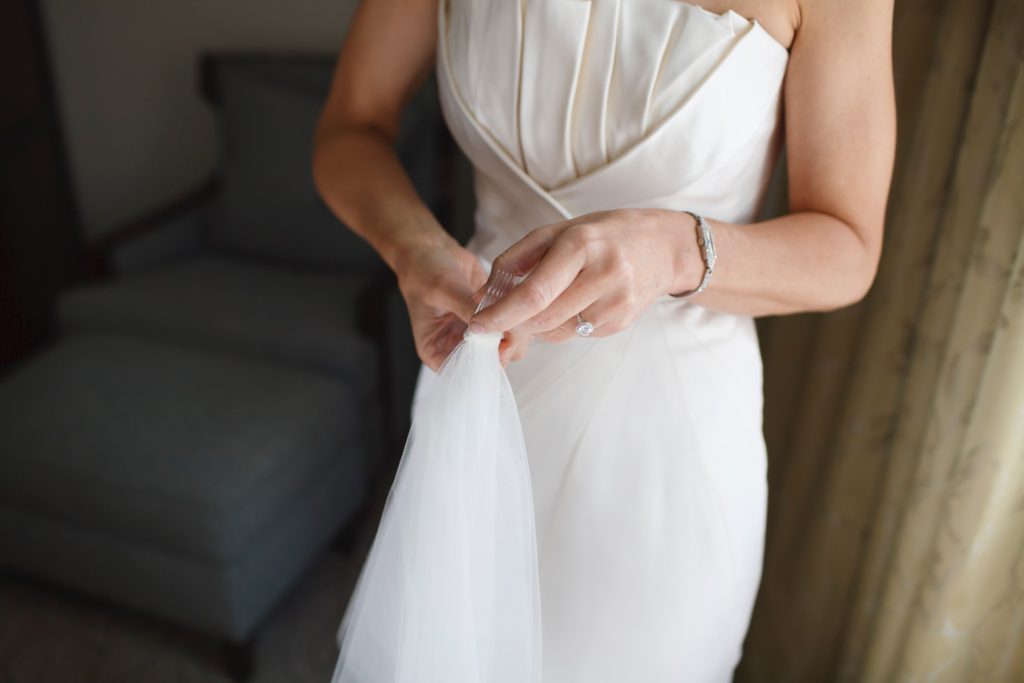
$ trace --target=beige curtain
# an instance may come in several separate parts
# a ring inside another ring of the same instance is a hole
[[[897,0],[894,32],[899,142],[881,269],[870,295],[858,305],[832,313],[758,318],[765,362],[766,436],[769,445],[770,509],[764,577],[737,681],[744,683],[879,681],[979,682],[1024,681],[1024,4],[1021,0]],[[776,205],[784,204],[784,181],[773,192]]]

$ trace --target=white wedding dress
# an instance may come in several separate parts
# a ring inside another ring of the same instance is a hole
[[[525,357],[506,369],[522,421],[533,485],[541,597],[543,682],[548,683],[694,683],[729,681],[740,657],[761,574],[767,498],[761,359],[753,318],[716,311],[665,294],[623,333],[556,344],[534,339]],[[535,227],[598,210],[622,207],[687,209],[729,222],[752,223],[760,207],[782,142],[782,84],[790,52],[759,24],[731,10],[720,15],[679,0],[440,0],[437,74],[444,116],[451,133],[474,166],[477,206],[474,235],[468,246],[485,264]],[[436,375],[421,365],[415,401]]]

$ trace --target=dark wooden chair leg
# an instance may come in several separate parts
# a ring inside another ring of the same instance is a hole
[[[225,640],[221,641],[221,656],[225,672],[235,681],[243,683],[251,679],[254,668],[254,640],[250,639],[243,642]]]

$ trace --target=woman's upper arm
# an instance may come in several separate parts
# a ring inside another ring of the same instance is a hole
[[[871,260],[872,277],[880,255],[884,220],[895,155],[896,117],[891,51],[894,0],[801,0],[801,22],[791,49],[784,86],[784,112],[790,211],[814,211],[828,214],[846,223],[861,239]]]
[[[402,110],[433,67],[437,40],[437,22],[438,0],[362,0],[353,15],[338,57],[329,92],[317,125],[316,138],[329,134],[335,128],[345,126],[372,127],[394,140],[398,133]]]

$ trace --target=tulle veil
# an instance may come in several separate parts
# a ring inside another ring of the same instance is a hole
[[[467,331],[414,406],[409,435],[372,545],[337,634],[340,654],[330,683],[537,683],[541,679],[541,629],[536,538],[531,483],[521,424],[512,389],[497,356],[501,334],[472,334]],[[480,310],[506,295],[519,278],[493,268]]]

